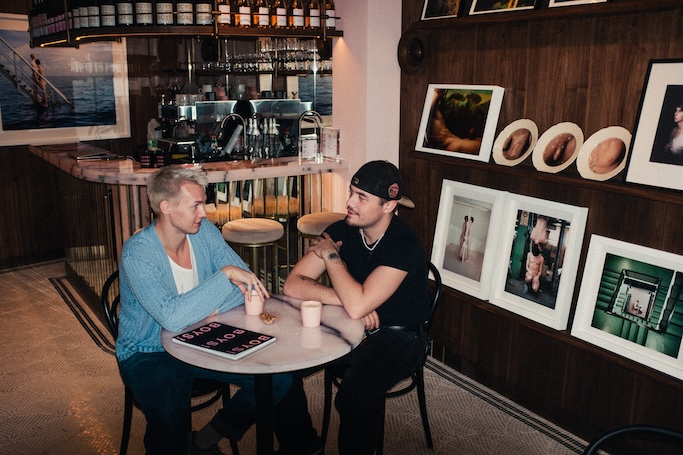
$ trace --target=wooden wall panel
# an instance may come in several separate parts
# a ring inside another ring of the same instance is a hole
[[[590,235],[597,234],[683,255],[679,229],[683,222],[683,193],[622,184],[622,174],[607,182],[586,181],[579,176],[574,164],[556,176],[535,171],[530,158],[513,168],[413,151],[428,83],[475,84],[495,84],[506,88],[497,131],[518,118],[530,118],[538,124],[540,133],[558,122],[571,121],[582,127],[586,138],[603,127],[618,125],[633,130],[649,59],[683,58],[683,5],[669,0],[650,1],[651,11],[629,0],[621,1],[626,10],[613,5],[599,7],[600,14],[562,14],[571,7],[559,8],[554,12],[530,12],[536,20],[524,21],[525,12],[498,13],[490,19],[450,19],[419,24],[421,2],[403,0],[404,36],[418,36],[425,44],[422,64],[402,74],[400,165],[406,179],[407,193],[417,202],[415,210],[402,210],[400,216],[416,229],[429,252],[432,246],[442,179],[448,179],[590,208],[570,318],[571,327]],[[670,418],[683,408],[683,382],[571,337],[569,331],[554,331],[446,286],[434,326],[434,341],[452,366],[588,439],[613,426],[634,423],[655,423],[683,429],[683,421]]]

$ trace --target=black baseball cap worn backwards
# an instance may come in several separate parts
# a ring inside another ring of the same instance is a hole
[[[365,164],[356,172],[351,181],[352,185],[364,191],[384,199],[397,201],[398,204],[408,208],[415,208],[414,202],[402,195],[403,180],[397,168],[391,162],[379,160],[369,162]]]

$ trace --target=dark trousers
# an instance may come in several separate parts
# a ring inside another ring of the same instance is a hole
[[[369,336],[355,349],[332,367],[335,374],[343,378],[334,402],[340,416],[340,425],[338,445],[340,455],[370,455],[374,453],[384,416],[382,412],[385,392],[407,376],[422,362],[428,337],[424,334],[415,334],[389,329],[381,329]]]
[[[240,387],[225,407],[216,414],[210,423],[217,432],[232,440],[238,441],[256,420],[255,393],[255,382],[253,376],[224,373],[195,367],[176,359],[165,352],[137,353],[119,364],[120,373],[124,382],[132,391],[138,405],[145,416],[147,424],[144,440],[147,455],[187,455],[186,441],[191,428],[190,402],[193,378],[204,378],[234,384]],[[292,384],[292,374],[273,374],[273,404],[279,403],[288,392]]]

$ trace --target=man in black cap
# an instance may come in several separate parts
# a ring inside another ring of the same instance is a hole
[[[334,402],[340,414],[339,453],[357,455],[374,453],[380,429],[384,393],[410,373],[421,360],[428,340],[422,326],[429,313],[429,296],[426,255],[418,237],[395,213],[398,205],[413,208],[414,203],[402,195],[403,179],[394,165],[385,161],[372,161],[362,166],[352,178],[345,220],[332,224],[293,268],[284,285],[284,294],[297,298],[321,301],[325,304],[342,305],[351,317],[363,320],[368,335],[361,344],[339,362],[343,380]],[[325,286],[317,280],[326,270],[332,286]]]

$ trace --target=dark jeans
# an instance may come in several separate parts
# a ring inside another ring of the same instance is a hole
[[[255,395],[255,382],[253,376],[225,373],[195,367],[176,359],[164,351],[154,353],[137,353],[119,364],[120,373],[124,382],[132,391],[138,405],[145,416],[147,424],[144,440],[147,454],[186,455],[186,440],[191,428],[190,401],[193,378],[204,378],[234,384],[240,387],[225,407],[216,414],[210,424],[218,432],[227,438],[238,441],[256,420]],[[273,374],[273,404],[279,403],[288,392],[292,384],[292,374]]]
[[[369,336],[355,349],[332,367],[334,372],[343,379],[334,402],[340,416],[340,425],[338,445],[340,455],[372,455],[375,449],[384,416],[382,412],[385,393],[398,382],[408,376],[416,366],[421,364],[426,348],[427,336],[423,334],[413,334],[390,329],[382,329]]]

